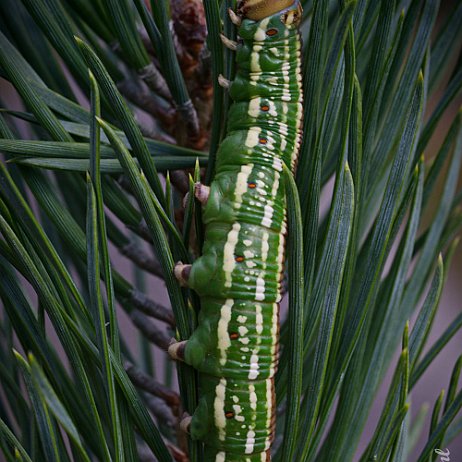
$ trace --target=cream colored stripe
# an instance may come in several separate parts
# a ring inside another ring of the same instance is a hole
[[[224,305],[222,305],[220,313],[220,318],[218,324],[218,348],[220,351],[220,363],[222,366],[226,364],[227,358],[227,350],[231,345],[231,341],[228,330],[228,326],[231,319],[232,311],[232,307],[235,302],[231,299],[227,299]]]
[[[221,378],[219,383],[216,387],[215,391],[214,408],[214,417],[215,425],[218,431],[218,436],[221,441],[224,441],[226,437],[226,424],[225,407],[225,403],[226,385],[227,383],[225,378]]]
[[[231,287],[232,283],[232,273],[234,269],[236,264],[235,259],[235,248],[238,242],[239,232],[241,227],[239,223],[234,223],[231,230],[228,234],[223,253],[223,269],[225,277],[225,287]]]

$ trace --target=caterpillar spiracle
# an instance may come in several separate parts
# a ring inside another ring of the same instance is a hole
[[[196,185],[195,195],[202,202],[205,237],[202,256],[191,265],[176,264],[175,274],[181,283],[196,291],[201,299],[201,309],[197,328],[188,340],[174,343],[169,348],[170,355],[191,365],[200,372],[200,401],[193,415],[182,420],[182,427],[190,433],[191,439],[204,441],[204,462],[269,462],[275,424],[275,399],[274,378],[278,361],[279,314],[280,289],[284,260],[286,224],[286,202],[282,174],[283,163],[295,170],[301,136],[302,100],[300,59],[301,49],[298,27],[301,17],[300,0],[243,0],[238,3],[236,12],[230,11],[231,20],[238,28],[239,42],[232,42],[224,37],[224,44],[236,51],[237,74],[228,89],[232,101],[226,135],[218,151],[214,179],[210,186]]]

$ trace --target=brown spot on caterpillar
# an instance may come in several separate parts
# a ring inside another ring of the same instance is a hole
[[[268,105],[262,105],[261,108],[262,111],[265,112],[269,111],[269,109],[270,109]]]
[[[260,144],[265,144],[267,143],[267,139],[265,138],[260,138],[259,141]]]
[[[235,261],[239,263],[244,261],[244,257],[242,256],[236,256],[235,259]]]
[[[228,419],[232,419],[234,416],[235,415],[234,412],[230,411],[226,411],[225,413],[225,417]]]
[[[268,29],[266,33],[269,36],[273,36],[277,34],[278,34],[278,30],[274,28],[270,28],[272,29]]]
[[[229,336],[231,340],[235,340],[239,338],[239,334],[237,332],[233,332],[232,334],[231,332]]]
[[[252,183],[248,183],[248,187],[251,189],[255,189],[256,187],[256,183],[250,182]]]

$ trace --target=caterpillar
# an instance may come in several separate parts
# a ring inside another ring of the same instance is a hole
[[[238,3],[236,12],[229,10],[231,20],[238,28],[238,43],[223,37],[223,44],[236,51],[237,73],[232,83],[221,78],[221,83],[228,88],[231,100],[226,136],[218,149],[214,180],[209,187],[196,183],[195,196],[201,202],[205,234],[203,253],[192,265],[176,264],[174,271],[180,283],[196,291],[202,300],[197,328],[189,339],[172,343],[168,353],[175,359],[184,361],[200,372],[200,400],[194,414],[183,419],[180,426],[195,440],[204,441],[204,462],[256,462],[269,461],[275,425],[275,399],[274,378],[278,361],[279,314],[280,290],[284,259],[286,224],[286,209],[284,185],[282,177],[283,163],[295,170],[301,136],[302,103],[299,24],[301,17],[300,0],[243,0]]]

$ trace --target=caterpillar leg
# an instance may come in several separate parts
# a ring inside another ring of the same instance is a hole
[[[203,206],[207,203],[210,193],[210,187],[204,185],[198,182],[199,183],[195,183],[194,188],[194,196]],[[185,209],[189,200],[189,193],[190,192],[186,193],[183,199],[183,206]]]
[[[180,429],[186,433],[190,434],[190,427],[192,419],[192,418],[193,417],[186,413],[185,412],[182,419],[180,422]]]
[[[169,346],[168,351],[169,356],[173,359],[176,360],[184,361],[185,357],[185,350],[187,342],[188,341],[177,341],[173,340]]]
[[[188,281],[190,274],[192,266],[191,264],[186,264],[186,265],[181,262],[177,262],[174,268],[174,274],[177,279],[180,283],[180,285],[184,287],[188,287]]]
[[[210,347],[208,343],[210,337],[210,333],[206,327],[202,326],[197,329],[191,336],[189,340],[181,341],[172,341],[168,349],[168,353],[172,359],[182,361],[196,368],[202,366],[205,360]]]
[[[209,198],[210,194],[210,187],[206,186],[201,183],[197,182],[199,183],[195,183],[194,194],[196,198],[202,205],[206,204]]]
[[[187,358],[185,352],[188,343],[195,343],[190,341],[172,341],[168,349],[168,353],[172,359],[183,361],[193,366],[199,362],[203,361],[205,354],[199,343],[199,348],[194,348],[195,352]],[[188,287],[188,282],[192,267],[191,263],[186,265],[179,261],[174,268],[174,274],[175,276],[183,287]]]
[[[221,74],[218,77],[218,82],[220,86],[226,89],[230,89],[229,88],[231,84],[231,81],[227,79]]]
[[[186,433],[190,435],[193,440],[205,439],[209,431],[210,427],[209,407],[206,399],[202,398],[199,402],[197,407],[192,416],[185,412],[181,421],[180,422],[180,429]]]
[[[237,42],[230,39],[223,34],[220,34],[220,38],[224,46],[233,51],[236,51],[237,47]]]
[[[209,406],[205,398],[200,398],[198,405],[192,416],[188,416],[183,419],[180,423],[180,428],[188,433],[193,440],[204,440],[206,439],[211,427],[210,415],[210,411]]]
[[[207,277],[207,270],[215,269],[216,259],[216,255],[212,255],[207,257],[202,256],[195,261],[193,265],[189,264],[183,264],[181,261],[176,263],[174,269],[174,275],[182,287],[187,287],[198,291],[209,283],[210,277]],[[208,274],[213,275],[209,270]]]
[[[234,25],[238,27],[241,25],[242,21],[241,17],[239,16],[230,8],[229,10],[228,8],[228,13],[231,21]]]

